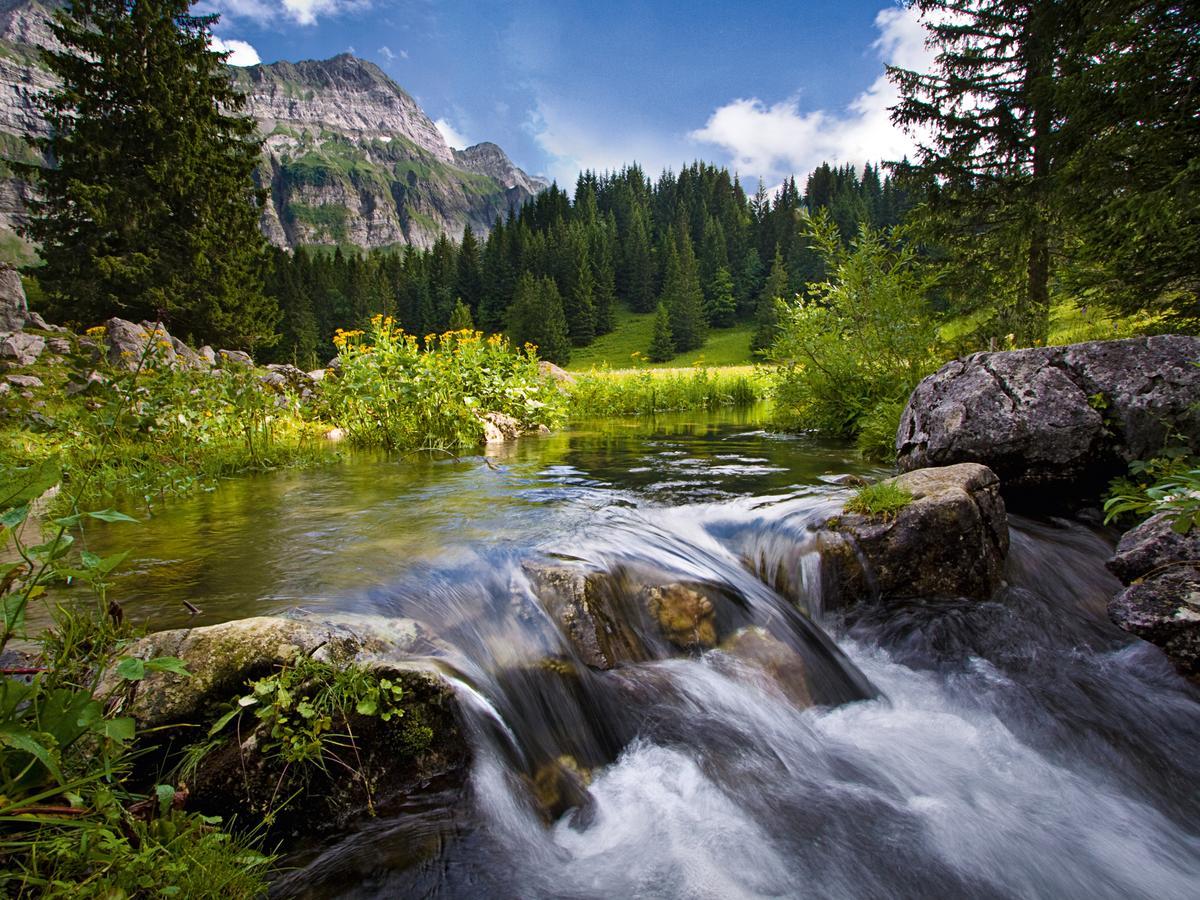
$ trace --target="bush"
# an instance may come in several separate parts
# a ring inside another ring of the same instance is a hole
[[[483,439],[482,414],[492,412],[508,414],[527,427],[556,424],[562,414],[562,396],[553,380],[540,374],[535,349],[514,350],[505,337],[466,330],[426,336],[423,342],[395,327],[392,319],[375,316],[366,331],[339,331],[335,337],[341,360],[340,372],[322,383],[321,392],[328,416],[344,428],[354,444],[392,449],[446,449],[475,446]]]
[[[925,273],[899,230],[879,231],[864,225],[848,250],[843,244],[835,226],[823,212],[810,220],[810,237],[831,275],[828,282],[809,284],[807,296],[782,304],[782,332],[770,354],[782,365],[776,392],[776,418],[780,425],[854,438],[864,434],[863,447],[871,452],[879,452],[889,427],[893,440],[897,414],[918,382],[943,361],[937,326],[924,300],[936,279]]]
[[[725,406],[746,406],[766,398],[769,386],[768,378],[760,372],[747,367],[733,370],[712,369],[699,367],[689,370],[643,370],[639,372],[608,373],[602,370],[576,376],[576,383],[570,386],[569,411],[572,418],[589,418],[614,415],[641,415],[659,412],[715,409]]]
[[[1164,512],[1171,521],[1173,530],[1184,535],[1194,528],[1200,528],[1200,460],[1183,456],[1174,456],[1130,463],[1130,477],[1113,480],[1104,508],[1106,524],[1115,520],[1136,522]]]

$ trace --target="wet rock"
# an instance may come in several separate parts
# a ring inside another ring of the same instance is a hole
[[[610,669],[622,662],[647,659],[647,654],[638,635],[636,617],[622,613],[622,590],[606,573],[586,570],[579,567],[526,561],[522,566],[539,600],[584,664],[599,669]]]
[[[288,763],[269,747],[270,738],[252,713],[243,716],[238,727],[227,729],[225,742],[201,759],[190,782],[194,807],[202,811],[259,818],[274,812],[290,831],[317,832],[334,829],[392,799],[424,790],[430,779],[463,771],[469,751],[458,725],[453,695],[445,682],[408,660],[437,643],[423,626],[410,620],[383,621],[368,617],[349,617],[344,621],[260,617],[205,627],[152,634],[128,647],[125,655],[145,659],[177,655],[191,672],[190,678],[152,671],[138,684],[129,686],[108,672],[98,691],[139,723],[139,729],[160,728],[155,740],[191,742],[247,692],[247,681],[262,678],[304,655],[329,663],[369,667],[401,686],[403,715],[385,721],[347,707],[335,728],[351,737],[352,749],[344,753],[344,741],[330,747],[341,763]]]
[[[1107,568],[1127,585],[1146,576],[1156,570],[1186,562],[1191,562],[1200,565],[1200,529],[1193,527],[1187,534],[1180,534],[1172,529],[1173,518],[1165,513],[1159,513],[1124,534],[1120,540],[1114,555],[1107,563]]]
[[[26,388],[38,388],[43,387],[43,383],[41,379],[32,375],[10,375],[6,377],[6,381],[15,387]]]
[[[531,781],[532,794],[544,822],[550,824],[572,809],[583,807],[589,803],[588,785],[591,781],[591,772],[581,767],[573,756],[563,755],[539,766]]]
[[[1169,440],[1182,439],[1195,452],[1200,452],[1200,369],[1193,364],[1200,356],[1200,338],[1171,335],[972,355],[949,363],[918,385],[904,412],[896,440],[899,467],[904,470],[974,461],[988,466],[1000,477],[1006,493],[1034,505],[1045,505],[1048,499],[1067,496],[1076,501],[1096,494],[1132,460],[1155,456]]]
[[[813,694],[808,667],[800,653],[760,626],[748,626],[737,631],[720,645],[721,651],[762,672],[798,707],[807,708],[814,704]]]
[[[36,362],[45,348],[45,340],[39,336],[18,331],[8,333],[0,332],[0,360],[7,360],[19,366],[28,366]]]
[[[0,264],[0,331],[16,332],[24,328],[28,315],[26,296],[17,270],[11,264]]]
[[[822,541],[822,579],[826,609],[843,608],[861,600],[884,602],[897,599],[946,599],[962,597],[986,601],[1000,587],[1009,544],[1006,512],[996,475],[982,465],[967,463],[952,466],[916,470],[888,480],[913,495],[912,502],[887,521],[858,514],[843,514],[825,523],[824,529],[834,539]]]
[[[575,384],[577,379],[571,374],[564,369],[546,360],[543,360],[538,363],[539,374],[549,377],[555,381],[558,385],[569,384]]]
[[[681,584],[676,583],[658,587],[651,587],[646,592],[646,601],[650,612],[657,622],[664,637],[677,647],[686,649],[699,647],[710,648],[716,645],[715,610],[712,602],[702,594]]]
[[[1108,605],[1109,616],[1121,628],[1159,647],[1182,675],[1200,683],[1200,562],[1168,568],[1152,578],[1133,584],[1116,595]]]

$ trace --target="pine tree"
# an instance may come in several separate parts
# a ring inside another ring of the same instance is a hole
[[[668,237],[664,270],[664,283],[662,299],[667,308],[670,318],[673,342],[679,352],[684,352],[702,347],[707,337],[707,327],[704,316],[703,293],[700,286],[697,263],[685,223],[676,227],[674,238]]]
[[[483,292],[481,255],[478,242],[469,224],[464,229],[457,256],[457,274],[455,290],[458,298],[462,300],[473,313],[479,310]]]
[[[926,192],[921,220],[928,236],[953,252],[962,292],[1007,298],[1001,310],[998,331],[1011,330],[1022,343],[1045,338],[1048,331],[1053,220],[1052,185],[1058,168],[1057,135],[1063,119],[1062,99],[1054,82],[1063,69],[1070,66],[1062,37],[1078,30],[1077,15],[1086,4],[1068,4],[1053,0],[915,0],[938,54],[933,73],[925,74],[893,67],[888,70],[902,97],[892,118],[917,134],[930,133],[933,137],[919,148],[917,162],[897,168],[906,181]]]
[[[59,305],[84,322],[115,315],[136,319],[164,318],[173,330],[202,340],[245,348],[273,344],[279,308],[263,291],[266,244],[257,225],[263,196],[252,181],[261,146],[253,119],[241,114],[245,99],[233,86],[222,55],[210,51],[211,30],[217,16],[190,16],[191,0],[77,0],[54,14],[50,27],[62,50],[42,50],[42,61],[59,82],[42,100],[49,134],[35,142],[57,165],[36,171],[41,195],[31,203],[28,235],[41,244],[44,263],[38,279]]]
[[[737,309],[732,276],[727,268],[723,266],[715,272],[709,287],[705,308],[705,313],[708,323],[714,327],[723,328],[728,327],[734,324]]]
[[[742,260],[736,283],[736,293],[738,316],[744,319],[749,318],[757,308],[757,299],[762,288],[764,270],[760,255],[756,247],[751,246],[747,250]]]
[[[654,308],[654,287],[655,267],[648,225],[644,212],[639,208],[635,207],[624,245],[624,264],[626,297],[632,309],[638,312],[648,312]]]
[[[763,352],[769,350],[779,336],[780,330],[778,302],[788,294],[788,275],[781,253],[777,249],[771,270],[758,301],[755,317],[756,328],[751,341],[751,349],[756,352]]]
[[[546,277],[537,279],[527,271],[519,279],[513,303],[508,309],[506,330],[512,342],[518,346],[528,343],[536,346],[540,357],[560,365],[566,365],[570,358],[570,341],[561,297],[553,279]]]
[[[673,340],[669,314],[665,305],[661,302],[657,308],[653,329],[652,340],[648,350],[648,359],[652,362],[666,362],[676,355],[675,346]]]

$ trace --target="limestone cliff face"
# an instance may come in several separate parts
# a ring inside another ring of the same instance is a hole
[[[257,177],[270,196],[261,220],[264,234],[279,247],[330,244],[382,247],[405,244],[428,248],[443,230],[457,239],[467,223],[479,234],[487,233],[495,219],[547,186],[516,167],[499,146],[487,142],[462,151],[452,150],[415,100],[376,66],[346,53],[324,61],[281,62],[231,70],[265,139],[264,156]],[[33,102],[37,94],[53,86],[53,79],[39,66],[35,47],[53,40],[45,22],[56,0],[0,0],[0,158],[30,159],[23,137],[45,129]],[[12,257],[19,240],[13,230],[22,220],[29,189],[0,161],[0,255]]]

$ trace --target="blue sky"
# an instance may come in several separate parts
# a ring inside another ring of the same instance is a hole
[[[636,159],[651,173],[699,158],[734,167],[750,185],[760,177],[771,187],[793,172],[801,176],[822,160],[857,163],[900,156],[912,145],[888,123],[887,109],[896,99],[882,75],[884,60],[912,67],[926,64],[922,30],[914,14],[887,0],[847,0],[837,3],[797,2],[726,3],[604,2],[434,2],[430,0],[207,0],[200,6],[223,13],[216,34],[235,52],[234,61],[323,58],[349,50],[378,64],[419,101],[454,146],[486,140],[497,142],[525,170],[572,183],[579,168],[611,169]]]

